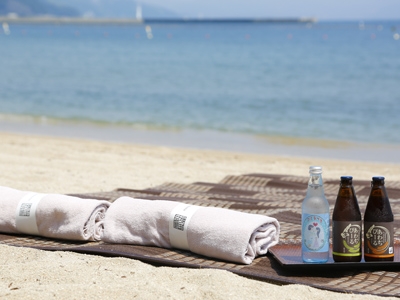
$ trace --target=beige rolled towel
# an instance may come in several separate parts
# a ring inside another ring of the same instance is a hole
[[[172,201],[135,199],[127,197],[121,197],[111,205],[105,217],[103,241],[110,243],[118,243],[155,246],[166,248],[174,248],[187,249],[194,253],[237,263],[250,264],[256,256],[266,254],[269,248],[277,244],[279,240],[280,226],[277,219],[257,214],[251,214],[220,208],[194,206]]]
[[[75,197],[57,194],[40,194],[29,192],[21,191],[6,187],[0,187],[0,232],[7,233],[18,233],[31,234],[46,237],[70,240],[95,241],[101,240],[103,233],[103,223],[106,211],[110,204],[109,202],[90,199],[83,199]]]

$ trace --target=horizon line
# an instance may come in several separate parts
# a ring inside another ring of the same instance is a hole
[[[59,24],[114,24],[118,25],[121,24],[139,25],[149,23],[316,23],[318,18],[302,18],[304,17],[296,18],[144,18],[140,19],[134,18],[98,18],[76,17],[66,17],[44,16],[21,17],[15,16],[0,16],[0,22],[15,23],[24,24],[22,23],[41,24],[46,24],[50,23]]]

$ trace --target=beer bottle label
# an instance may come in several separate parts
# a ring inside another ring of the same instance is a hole
[[[375,258],[387,258],[394,257],[394,252],[393,229],[393,222],[364,222],[364,237],[365,235],[364,244],[364,256]]]
[[[361,220],[359,221],[333,221],[333,229],[332,227],[333,235],[333,244],[332,249],[334,255],[346,257],[361,256],[361,228],[362,224]]]
[[[302,250],[305,252],[325,252],[329,251],[329,213],[325,214],[303,214],[302,219]]]

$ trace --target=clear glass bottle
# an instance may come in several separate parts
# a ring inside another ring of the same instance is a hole
[[[335,262],[360,262],[362,255],[361,246],[362,242],[361,238],[362,232],[362,225],[361,214],[352,181],[354,177],[350,176],[341,176],[340,186],[336,200],[332,216],[332,255]]]
[[[328,261],[329,257],[329,219],[330,215],[329,210],[329,204],[325,196],[324,192],[322,176],[322,168],[318,166],[311,166],[309,170],[310,175],[306,197],[303,201],[302,206],[302,258],[305,263],[323,263]]]
[[[372,178],[370,195],[368,201],[364,216],[364,260],[368,262],[371,261],[394,261],[394,227],[393,229],[394,218],[385,186],[384,177],[377,176]]]

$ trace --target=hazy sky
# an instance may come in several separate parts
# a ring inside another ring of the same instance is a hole
[[[315,17],[320,20],[345,19],[358,20],[381,19],[400,19],[400,0],[139,0],[141,3],[152,4],[166,8],[186,17],[203,17],[207,18],[218,17],[269,17],[273,18],[296,17]]]

